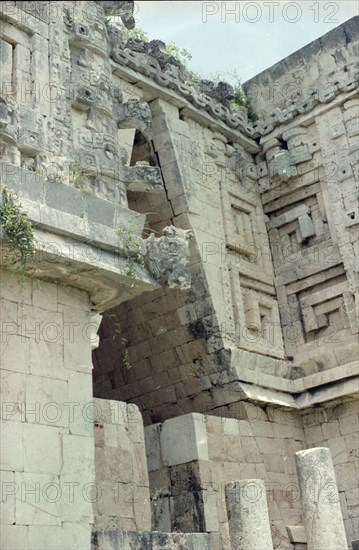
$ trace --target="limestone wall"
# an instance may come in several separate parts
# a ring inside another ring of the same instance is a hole
[[[227,515],[225,506],[224,485],[232,480],[260,478],[265,482],[273,540],[276,548],[288,549],[294,547],[289,540],[287,527],[302,525],[300,494],[294,460],[294,452],[306,448],[305,437],[300,416],[277,409],[268,409],[266,415],[255,405],[242,405],[248,420],[193,414],[187,415],[145,428],[150,484],[153,523],[154,529],[167,531],[171,530],[209,532],[214,550],[230,550]]]
[[[287,109],[298,101],[303,102],[309,99],[311,94],[316,92],[322,96],[330,96],[333,89],[340,82],[345,82],[349,73],[356,71],[356,60],[358,49],[358,17],[349,20],[280,61],[271,67],[263,71],[245,83],[243,87],[252,98],[257,113],[263,119],[276,108]]]
[[[91,489],[95,480],[93,423],[92,418],[92,379],[91,338],[84,337],[91,322],[88,294],[82,291],[55,284],[25,279],[20,287],[18,276],[2,270],[0,291],[1,323],[1,486],[2,490],[1,547],[5,549],[25,549],[90,548],[93,514],[91,500]]]
[[[154,167],[126,167],[127,154],[131,154],[129,131],[133,136],[137,123],[128,114],[128,105],[120,88],[112,89],[105,10],[95,2],[24,3],[8,2],[0,6],[1,31],[0,50],[1,62],[0,112],[1,186],[6,186],[21,214],[27,214],[34,231],[33,255],[26,266],[26,273],[11,274],[6,258],[9,236],[2,224],[0,236],[1,318],[1,486],[2,492],[1,547],[5,549],[90,549],[94,517],[92,505],[96,494],[94,453],[92,371],[92,349],[97,345],[98,313],[140,292],[143,287],[155,289],[157,284],[144,267],[134,265],[135,273],[128,275],[130,259],[116,229],[131,226],[133,237],[140,238],[145,218],[127,207],[126,180],[140,185],[147,176],[156,188],[160,183],[159,170]],[[128,511],[128,518],[135,517],[132,503]],[[147,525],[138,507],[137,519]],[[139,492],[146,488],[146,480],[141,480]],[[140,443],[132,442],[133,454]],[[138,107],[144,119],[149,116]],[[5,200],[1,190],[0,204]],[[25,276],[23,287],[18,283]]]
[[[102,344],[95,354],[95,393],[100,396],[135,401],[143,413],[146,424],[192,411],[211,411],[238,401],[238,392],[261,401],[294,406],[297,396],[300,407],[312,400],[311,395],[299,395],[312,384],[312,378],[296,384],[291,380],[333,369],[333,380],[352,376],[357,352],[358,310],[356,241],[357,212],[355,182],[357,163],[355,143],[357,128],[354,66],[345,63],[356,47],[353,23],[349,22],[322,40],[321,45],[329,51],[338,43],[335,67],[345,75],[330,92],[297,101],[252,125],[238,122],[234,130],[228,117],[224,126],[221,109],[209,120],[210,107],[199,113],[195,88],[189,97],[178,84],[181,76],[163,70],[162,58],[149,51],[149,59],[137,49],[130,54],[124,47],[112,51],[114,75],[133,81],[122,63],[134,70],[139,81],[136,86],[151,109],[153,138],[151,145],[137,135],[132,158],[159,164],[165,187],[159,194],[129,193],[130,207],[147,215],[147,230],[158,231],[168,222],[193,231],[190,266],[193,287],[184,293],[162,289],[127,302],[112,312],[116,320],[104,319],[101,329]],[[160,61],[161,78],[169,79],[171,86],[161,90],[147,78],[151,73],[154,57]],[[342,59],[339,52],[347,27],[351,33],[350,46]],[[114,367],[118,357],[124,356],[125,346],[133,368],[129,369],[120,361],[120,369]],[[267,77],[282,86],[282,73],[272,68],[266,72]],[[115,322],[120,326],[127,343],[111,338]],[[267,389],[265,394],[252,386],[258,375]],[[316,45],[307,47],[307,54],[314,61]],[[332,73],[324,61],[322,74],[326,79]],[[252,137],[260,137],[261,152]],[[300,66],[296,57],[292,67]],[[151,59],[150,67],[143,63]]]
[[[95,422],[94,426],[95,442],[95,474],[97,495],[94,499],[94,531],[151,531],[150,499],[147,463],[145,450],[143,424],[142,418],[136,405],[109,400],[95,399]]]
[[[336,100],[327,105],[318,105],[309,112],[298,115],[294,121],[279,124],[270,134],[262,137],[267,167],[263,164],[263,176],[260,180],[264,210],[268,218],[267,227],[272,249],[276,288],[286,354],[305,367],[307,374],[321,370],[330,369],[355,360],[357,354],[358,310],[358,239],[357,172],[358,100],[354,92],[338,95]]]
[[[188,412],[211,410],[226,403],[224,396],[215,390],[219,380],[226,384],[237,378],[236,368],[246,360],[245,352],[255,352],[258,368],[272,374],[281,368],[286,369],[278,308],[275,297],[272,263],[263,210],[256,180],[256,168],[249,151],[257,150],[254,142],[248,143],[239,135],[228,137],[228,130],[213,131],[206,121],[198,121],[191,111],[185,117],[168,96],[167,101],[155,99],[149,103],[152,115],[153,144],[164,180],[164,191],[155,195],[129,193],[130,206],[139,212],[148,213],[147,222],[150,230],[159,231],[168,222],[193,232],[189,267],[193,286],[187,291],[160,289],[127,302],[105,316],[100,331],[100,346],[94,355],[95,394],[102,397],[111,396],[116,399],[135,400],[143,413],[146,424]],[[122,341],[111,336],[115,322],[120,327],[124,337],[132,369],[121,363],[117,369],[115,358],[123,356]],[[234,357],[233,348],[244,351],[243,355]]]
[[[135,544],[150,548],[208,548],[209,532],[214,550],[228,549],[228,529],[222,485],[237,478],[260,477],[266,484],[273,539],[277,548],[297,550],[304,544],[293,454],[310,445],[327,444],[332,450],[349,540],[358,534],[353,530],[358,516],[352,479],[357,447],[355,441],[354,402],[342,405],[357,394],[358,278],[357,234],[358,118],[357,76],[353,60],[357,46],[356,19],[346,23],[246,84],[250,93],[256,85],[286,90],[286,94],[254,97],[254,106],[262,117],[252,125],[245,109],[230,111],[231,87],[225,83],[191,82],[188,70],[165,52],[162,41],[127,40],[106,18],[114,6],[127,21],[132,7],[121,2],[7,2],[1,4],[1,58],[3,62],[0,104],[1,182],[16,194],[34,227],[36,253],[27,270],[23,289],[8,271],[1,247],[2,478],[6,494],[2,515],[1,545],[14,550],[89,548],[92,528],[94,549]],[[169,224],[191,232],[189,269],[193,284],[184,291],[168,287],[168,272],[175,264],[184,267],[187,251],[176,239],[168,239],[157,257],[129,252],[123,234],[132,244],[153,233],[157,238]],[[188,535],[150,534],[149,482],[155,529],[185,531]],[[146,472],[141,414],[145,423],[149,478]],[[104,313],[92,369],[91,352],[98,340],[99,311]],[[291,79],[301,88],[287,101]],[[1,246],[9,237],[1,231]]]

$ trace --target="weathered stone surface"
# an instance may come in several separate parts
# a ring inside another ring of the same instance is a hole
[[[307,543],[307,539],[305,530],[303,526],[287,526],[287,529],[290,541],[294,543],[301,543],[305,544]]]
[[[264,483],[260,480],[256,479],[247,479],[240,481],[230,483],[225,486],[226,503],[229,525],[230,536],[232,548],[244,549],[251,548],[257,548],[273,550],[273,545],[271,536],[265,489]]]
[[[315,448],[307,450],[296,452],[296,461],[302,497],[304,518],[308,549],[319,550],[329,549],[338,550],[347,547],[347,543],[334,471],[329,449],[325,448]]]
[[[245,108],[229,109],[233,91],[227,83],[193,82],[188,70],[167,51],[163,41],[130,39],[106,19],[116,13],[129,28],[134,25],[133,2],[81,2],[56,4],[24,2],[0,4],[3,96],[0,100],[1,182],[17,193],[35,228],[36,254],[22,286],[7,270],[1,270],[2,443],[2,462],[6,483],[58,483],[63,491],[76,482],[74,502],[44,503],[40,510],[31,497],[26,503],[9,497],[4,512],[5,548],[89,548],[93,511],[97,531],[132,533],[112,537],[113,547],[201,548],[210,538],[204,534],[138,535],[134,531],[150,529],[149,483],[144,448],[142,416],[148,427],[147,445],[155,529],[208,530],[213,548],[227,550],[230,545],[223,486],[235,479],[262,478],[267,489],[274,547],[285,547],[302,521],[293,454],[311,445],[326,445],[332,452],[348,541],[358,539],[358,494],[353,482],[358,451],[356,398],[358,341],[357,224],[358,123],[357,74],[353,61],[357,39],[357,19],[347,22],[260,75],[245,87],[262,86],[252,101],[260,119],[253,124]],[[95,351],[99,318],[94,319],[90,312],[115,308],[101,323],[99,349]],[[149,234],[138,255],[120,235],[118,228],[136,243]],[[142,248],[150,248],[147,264],[154,273],[142,268]],[[95,394],[104,398],[99,408],[92,401],[92,374]],[[86,491],[102,497],[92,503]],[[112,483],[119,484],[116,503]]]
[[[120,548],[123,550],[199,550],[211,550],[209,535],[203,533],[199,534],[188,534],[178,533],[172,534],[157,532],[152,533],[140,532],[127,532],[115,531],[103,532],[99,531],[93,533],[92,540],[92,550],[116,550]]]
[[[208,460],[208,451],[206,431],[202,415],[196,414],[188,414],[165,422],[162,427],[160,434],[162,459],[164,464],[170,466],[190,462],[194,460]],[[181,438],[177,438],[179,433],[181,433]]]
[[[156,240],[153,234],[145,240],[146,254],[145,260],[149,270],[153,274],[156,279],[164,279],[165,283],[169,288],[178,287],[182,289],[186,289],[190,287],[191,280],[187,268],[189,257],[188,242],[192,237],[191,231],[184,231],[173,226],[164,228],[164,236]]]
[[[144,439],[143,421],[136,405],[110,400],[94,399],[94,416],[93,420],[95,440],[95,475],[96,483],[99,488],[99,496],[94,503],[94,522],[95,530],[104,530],[109,531],[116,529],[126,531],[130,519],[134,528],[140,531],[146,531],[151,529],[151,515],[149,485]]]

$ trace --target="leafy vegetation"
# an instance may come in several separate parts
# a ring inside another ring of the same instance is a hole
[[[216,84],[221,81],[227,81],[233,86],[234,90],[234,99],[230,102],[230,107],[235,109],[237,107],[245,107],[248,113],[248,117],[252,122],[256,121],[258,117],[256,113],[252,102],[252,98],[248,95],[244,91],[238,74],[236,70],[229,72],[218,72],[210,75],[208,78]]]
[[[192,59],[192,54],[185,48],[181,48],[177,46],[175,42],[172,41],[166,44],[166,53],[174,58],[181,63],[186,66],[188,61]],[[117,23],[117,25],[122,31],[124,40],[126,41],[130,38],[138,39],[148,44],[149,40],[148,33],[138,26],[131,30],[127,29],[124,25]]]
[[[209,79],[215,83],[215,84],[222,80],[231,82],[234,88],[234,98],[230,105],[232,108],[241,107],[246,107],[248,114],[248,118],[253,122],[257,120],[258,118],[253,105],[251,97],[245,93],[242,86],[237,71],[233,71],[228,73],[217,73],[214,75],[209,76]],[[188,49],[177,46],[175,42],[172,41],[166,44],[166,52],[186,67],[192,58],[192,55]],[[120,28],[123,34],[124,40],[126,41],[130,38],[136,38],[141,40],[147,44],[149,41],[148,34],[141,27],[135,27],[134,29],[130,30],[120,23],[116,23]],[[193,83],[199,85],[203,77],[197,73],[191,71],[191,79]]]
[[[148,33],[143,30],[143,29],[139,27],[135,27],[134,29],[130,30],[128,29],[123,25],[119,23],[115,23],[120,29],[122,33],[124,41],[126,41],[130,38],[138,39],[146,43],[148,43],[149,42]]]
[[[257,121],[258,117],[253,106],[251,97],[245,93],[241,85],[240,81],[238,81],[234,88],[234,93],[235,97],[232,101],[232,106],[246,107],[248,113],[248,117],[252,122]]]
[[[176,45],[172,40],[171,42],[167,43],[166,46],[166,52],[173,57],[186,66],[188,61],[192,60],[192,54],[185,48],[181,48]]]
[[[27,262],[33,257],[34,251],[34,237],[32,225],[26,213],[22,210],[16,199],[15,194],[5,187],[3,187],[1,192],[2,198],[0,205],[0,227],[6,240],[2,245],[4,266],[8,269],[17,273],[23,276],[27,266]]]

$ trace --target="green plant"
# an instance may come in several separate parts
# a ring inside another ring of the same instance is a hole
[[[144,256],[141,245],[142,241],[141,237],[136,232],[136,226],[132,225],[128,229],[122,228],[117,229],[117,233],[121,239],[121,248],[123,249],[125,256],[128,260],[128,263],[126,271],[126,275],[129,277],[134,278],[136,274],[136,268],[139,266],[143,268],[145,263]],[[131,285],[134,286],[135,282]]]
[[[166,46],[166,52],[170,55],[176,59],[181,63],[186,66],[188,62],[192,59],[192,54],[185,48],[181,48],[176,45],[172,40],[171,42],[167,43]]]
[[[138,27],[136,27],[132,29],[131,30],[126,28],[123,24],[117,23],[116,24],[120,29],[122,33],[123,40],[126,41],[130,38],[133,38],[141,40],[146,43],[150,42],[149,41],[148,34],[142,28]]]
[[[229,72],[218,72],[210,74],[209,78],[215,85],[222,81],[227,81],[233,86],[234,90],[234,99],[230,103],[230,108],[242,107],[246,107],[248,114],[248,118],[253,122],[257,120],[258,118],[253,105],[251,97],[245,93],[241,84],[241,81],[238,74],[236,70]]]
[[[48,174],[47,170],[42,168],[39,168],[34,170],[38,176],[46,180],[59,183],[65,183],[65,177],[61,174],[60,173]]]
[[[257,121],[258,117],[256,113],[250,96],[246,94],[241,85],[240,81],[238,81],[234,88],[234,92],[235,98],[231,101],[233,106],[245,107],[248,113],[248,117],[252,122]]]
[[[117,316],[114,314],[107,314],[108,318],[115,320],[114,324],[114,329],[113,340],[118,339],[120,343],[124,348],[122,351],[122,362],[124,366],[128,369],[132,368],[129,358],[129,353],[127,347],[129,340],[122,335],[121,326]]]
[[[33,258],[34,252],[34,237],[32,225],[25,211],[22,211],[20,206],[17,201],[15,194],[5,187],[1,189],[0,218],[0,226],[3,230],[3,234],[6,240],[2,247],[3,251],[3,256],[2,260],[6,268],[20,274],[22,280],[25,273],[28,261]]]
[[[166,44],[165,50],[167,54],[173,57],[178,61],[184,65],[187,65],[187,62],[192,59],[192,55],[188,49],[177,46],[175,42],[171,41]],[[135,38],[141,40],[145,43],[148,43],[149,41],[148,33],[141,28],[140,27],[136,27],[130,30],[120,23],[116,23],[121,30],[124,42],[131,38]]]

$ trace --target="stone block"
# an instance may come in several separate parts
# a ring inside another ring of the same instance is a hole
[[[0,303],[0,320],[1,318],[0,330],[6,334],[11,334],[15,333],[15,330],[11,328],[18,325],[18,303],[14,302],[1,298]],[[4,335],[2,338],[3,342],[5,341]]]
[[[24,458],[23,435],[23,424],[19,422],[14,422],[8,421],[6,422],[2,421],[0,427],[1,433],[0,458],[1,456],[0,465],[0,470],[23,471],[24,467]]]
[[[318,444],[318,443],[322,442],[324,438],[322,433],[321,426],[317,425],[315,426],[309,426],[305,431],[306,440],[308,445]]]
[[[97,526],[101,524],[104,529],[104,521],[109,525],[112,518],[116,518],[117,528],[124,528],[125,522],[121,521],[125,518],[134,518],[134,501],[136,497],[136,493],[137,487],[133,484],[126,484],[110,480],[96,480],[96,486],[98,490],[99,497],[94,501],[94,520]]]
[[[61,429],[56,427],[48,426],[37,424],[25,423],[23,426],[23,438],[24,472],[59,474],[62,465],[61,444]]]
[[[58,285],[53,283],[49,283],[38,279],[34,279],[32,283],[32,304],[36,307],[42,307],[46,306],[46,309],[57,311],[58,302],[57,299],[57,289]]]
[[[25,374],[13,372],[12,371],[0,370],[0,377],[1,399],[1,416],[3,421],[14,420],[21,421],[21,406],[25,399]]]
[[[149,482],[147,464],[145,446],[144,442],[136,442],[132,444],[132,451],[134,474],[134,482],[140,486],[149,486]]]
[[[15,520],[17,525],[49,525],[53,526],[60,525],[61,521],[61,514],[60,509],[61,501],[64,496],[56,475],[27,473],[23,473],[15,472],[15,486],[17,490],[16,501],[16,509]]]
[[[21,550],[27,550],[33,548],[38,548],[33,546],[28,546],[28,527],[24,526],[12,525],[2,525],[0,531],[0,547],[6,550],[19,550],[21,547]]]
[[[23,418],[28,422],[33,423],[44,424],[50,426],[57,426],[68,427],[69,419],[69,409],[64,405],[68,400],[67,381],[38,376],[30,375],[26,379],[26,400],[24,404]]]
[[[348,508],[357,506],[357,505],[359,498],[359,488],[357,487],[349,489],[346,492],[347,504]]]
[[[69,417],[69,430],[71,434],[93,437],[93,424],[97,417],[102,412],[97,409],[97,402],[93,401],[92,374],[68,370],[68,401],[71,405]]]
[[[0,471],[0,481],[2,497],[1,498],[0,517],[0,521],[1,525],[11,525],[15,524],[15,495],[16,491],[15,476],[15,472],[5,471]]]
[[[109,201],[103,200],[87,193],[85,195],[85,209],[87,217],[94,222],[114,228],[115,216],[115,205]]]
[[[134,508],[136,524],[138,530],[151,531],[151,509],[149,493],[149,489],[146,487],[138,487],[135,494],[134,499]]]
[[[32,297],[31,280],[30,278],[25,277],[21,285],[17,275],[9,271],[3,270],[2,269],[1,273],[0,298],[12,301],[18,303],[31,305],[32,301]]]
[[[22,319],[19,325],[19,332],[23,337],[34,339],[37,341],[58,342],[62,343],[64,338],[64,333],[63,318],[62,314],[57,312],[38,307],[24,305],[22,309]]]
[[[76,523],[69,523],[63,523],[62,527],[50,526],[29,526],[28,545],[29,550],[31,549],[42,550],[62,550],[66,548],[66,550],[90,550],[91,546],[91,525]]]
[[[0,348],[1,360],[1,365],[3,369],[16,372],[25,373],[29,373],[29,363],[30,347],[29,338],[12,333],[12,335],[8,332],[0,334],[2,339]],[[18,329],[13,324],[11,327],[7,327],[13,331]]]
[[[356,482],[357,474],[355,464],[353,462],[349,463],[338,464],[335,469],[335,472],[339,490],[342,491],[347,491],[351,489],[356,487]]]
[[[156,532],[152,533],[152,550],[172,550],[173,548],[173,542],[172,535],[168,533],[166,533],[167,529],[163,529],[164,532]]]
[[[289,538],[292,543],[301,543],[306,544],[307,540],[306,534],[305,531],[304,526],[298,525],[294,526],[287,526],[287,530]]]
[[[262,458],[257,445],[254,437],[246,437],[246,436],[241,438],[243,449],[244,461],[247,463],[253,463],[262,462]]]
[[[170,497],[170,506],[172,521],[172,525],[175,524],[180,532],[186,533],[193,532],[204,532],[205,529],[203,507],[203,496],[201,491],[192,491],[194,492],[181,494],[174,497]]]
[[[4,69],[2,76],[2,84],[5,90],[7,86],[11,85],[12,79],[11,69],[12,65],[12,46],[8,43],[3,40],[0,40],[0,58],[2,66]]]
[[[163,468],[159,470],[149,473],[149,477],[150,483],[149,481],[151,499],[155,500],[166,495],[170,494],[170,472],[167,468]]]
[[[352,433],[356,433],[356,435],[359,431],[359,419],[358,414],[351,414],[351,415],[343,417],[344,418],[339,418],[340,430],[342,435],[346,435]]]
[[[125,548],[129,548],[129,549],[133,548],[135,550],[140,550],[143,548],[147,550],[151,548],[151,540],[152,538],[151,533],[143,532],[128,532],[127,535],[127,539]]]
[[[104,429],[104,444],[108,447],[112,447],[116,448],[118,446],[117,435],[117,426],[115,425],[110,424],[106,424],[103,429]]]
[[[138,442],[144,442],[144,432],[143,421],[141,413],[137,405],[133,403],[129,403],[127,406],[128,424],[129,434],[131,441]]]
[[[223,421],[223,432],[225,435],[234,436],[239,436],[239,423],[237,419],[222,419]]]
[[[170,505],[170,501],[169,497],[160,497],[151,501],[152,518],[153,524],[152,526],[155,531],[171,532],[171,520]]]
[[[183,416],[168,420],[163,423],[160,438],[163,464],[170,466],[190,462],[194,460],[208,460],[208,448],[206,428],[203,419],[203,415],[196,413],[192,413]],[[177,438],[180,432],[182,438]]]
[[[345,441],[344,437],[339,437],[328,440],[328,447],[329,447],[332,459],[334,465],[341,464],[348,462],[348,455],[346,449]]]
[[[338,420],[333,422],[323,423],[322,428],[323,437],[324,439],[328,439],[338,437],[342,434],[341,433],[339,428],[339,424]]]
[[[354,434],[349,434],[345,436],[346,447],[349,461],[356,461],[359,455],[359,437],[358,433],[352,433]]]
[[[161,425],[157,424],[146,426],[144,429],[145,440],[148,469],[149,473],[160,469],[162,465],[161,456],[161,446],[160,439]]]
[[[85,204],[84,198],[85,194],[80,190],[74,187],[57,182],[51,181],[45,181],[45,203],[50,207],[83,218]]]
[[[62,526],[62,547],[71,550],[89,550],[91,542],[91,529],[92,525],[90,524],[72,522],[64,522]]]
[[[217,507],[220,503],[217,504],[218,498],[217,494],[208,494],[208,491],[204,498],[204,502],[203,507],[204,505],[205,526],[206,532],[219,531],[219,527]]]
[[[80,372],[92,372],[92,355],[91,342],[89,330],[91,326],[91,320],[89,314],[84,311],[80,311],[65,305],[60,307],[63,313],[63,325],[66,330],[66,335],[64,349],[64,366],[66,369],[73,370]]]
[[[41,340],[30,339],[30,360],[29,365],[31,374],[56,379],[67,380],[68,376],[68,371],[64,368],[63,359],[63,346],[62,341],[52,342]]]
[[[95,504],[98,500],[102,500],[104,497],[100,484],[95,486],[92,480],[80,483],[78,479],[71,479],[68,477],[60,475],[61,498],[59,502],[58,515],[62,522],[77,522],[82,525],[93,523],[94,519],[94,514]]]
[[[58,284],[58,300],[59,304],[70,306],[72,308],[89,311],[90,307],[90,302],[88,292],[69,286]]]
[[[206,415],[203,417],[206,427],[208,433],[220,435],[223,434],[224,428],[224,424],[226,423],[227,419],[222,419],[218,417],[214,416]]]
[[[239,430],[240,436],[253,436],[253,432],[252,430],[251,423],[245,420],[239,420]]]
[[[210,535],[205,533],[173,533],[172,536],[174,544],[174,548],[184,548],[187,550],[211,550],[210,541]]]
[[[92,483],[95,478],[94,455],[94,442],[93,438],[84,436],[63,434],[62,439],[62,453],[63,461],[61,471],[61,476],[63,481],[76,481],[83,485],[87,483]]]

